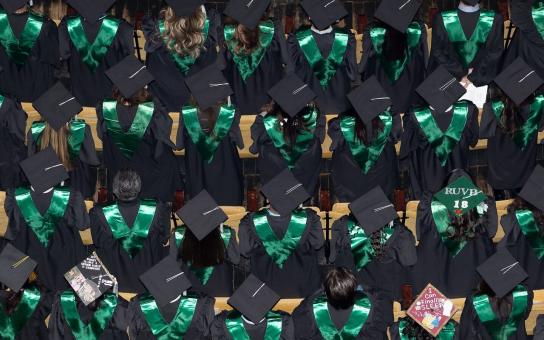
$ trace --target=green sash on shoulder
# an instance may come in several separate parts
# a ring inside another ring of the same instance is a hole
[[[532,6],[532,16],[534,24],[542,39],[544,39],[544,2],[540,2]]]
[[[435,339],[438,340],[453,340],[455,336],[455,324],[451,319],[442,329],[438,335]],[[400,340],[417,340],[416,337],[412,337],[404,334],[404,329],[407,327],[408,323],[406,320],[402,319],[399,322],[398,330],[399,328],[399,336]]]
[[[79,158],[79,154],[85,137],[85,130],[86,124],[84,120],[80,119],[73,119],[69,124],[70,134],[68,138],[68,149],[71,159],[74,160]],[[41,141],[41,137],[43,132],[45,128],[45,121],[36,121],[32,123],[31,130],[31,134],[33,139],[39,147]]]
[[[318,328],[324,340],[356,339],[366,322],[372,308],[370,299],[366,296],[364,296],[357,298],[354,305],[350,316],[346,323],[341,329],[337,329],[331,318],[328,308],[326,296],[320,296],[315,299],[313,303],[313,311],[315,320]]]
[[[243,322],[242,315],[237,311],[230,312],[225,321],[227,329],[231,337],[236,340],[251,340],[251,339],[245,328]],[[273,311],[269,311],[266,315],[266,328],[263,340],[279,340],[282,332],[282,315]]]
[[[352,254],[357,271],[361,271],[364,267],[374,259],[376,254],[372,245],[372,241],[371,236],[366,234],[362,227],[350,216],[347,220],[347,227],[350,238],[350,245]],[[382,245],[386,244],[394,232],[394,227],[387,225],[380,230],[380,244]]]
[[[516,219],[521,231],[528,241],[535,254],[541,261],[544,257],[544,237],[542,234],[541,228],[535,220],[533,213],[529,210],[519,210],[515,212]]]
[[[7,55],[14,63],[21,65],[25,63],[31,52],[36,42],[40,35],[43,25],[47,21],[45,17],[29,12],[27,21],[23,30],[19,38],[16,37],[9,22],[8,15],[3,9],[0,9],[0,43],[4,48]]]
[[[155,300],[148,294],[144,294],[140,299],[140,308],[153,335],[159,340],[165,340],[182,339],[192,323],[198,300],[195,296],[181,296],[176,314],[171,322],[167,323],[161,313]]]
[[[17,338],[22,330],[36,310],[41,298],[41,294],[38,288],[34,286],[30,286],[24,290],[20,300],[14,311],[8,315],[5,311],[5,306],[0,306],[0,339],[5,340],[12,340]]]

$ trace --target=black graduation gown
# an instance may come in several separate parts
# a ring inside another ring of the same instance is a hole
[[[533,331],[533,339],[535,340],[539,340],[544,339],[544,314],[539,314],[537,317],[535,327]]]
[[[142,179],[142,189],[139,197],[156,199],[165,202],[169,202],[173,200],[174,193],[181,184],[181,177],[173,150],[174,145],[170,140],[172,121],[162,105],[155,99],[155,111],[143,137],[132,157],[128,159],[122,154],[119,148],[111,138],[107,130],[106,124],[103,118],[102,105],[97,106],[96,110],[98,119],[97,129],[98,137],[103,141],[103,153],[104,163],[107,169],[108,192],[112,193],[113,178],[119,170],[129,168],[135,170]],[[117,106],[120,124],[124,131],[129,129],[134,119],[137,107]]]
[[[249,151],[253,154],[258,154],[257,165],[260,176],[260,183],[264,185],[289,166],[279,151],[274,145],[268,134],[264,125],[263,116],[259,114],[251,127],[251,136],[253,143],[250,147]],[[295,166],[291,171],[298,181],[303,184],[306,191],[312,196],[315,194],[319,186],[319,177],[321,169],[322,151],[321,145],[325,137],[325,131],[326,119],[323,114],[319,114],[316,127],[314,132],[315,138],[306,151],[297,161]]]
[[[407,317],[401,318],[396,322],[395,322],[389,327],[390,339],[393,340],[403,340],[400,338],[399,327],[399,321],[405,318],[409,318],[407,315]],[[459,325],[452,318],[451,322],[455,323],[455,334],[453,338],[453,340],[461,340],[459,333]],[[427,331],[424,331],[422,327],[421,326],[422,332],[425,332]],[[431,339],[435,339],[437,338],[433,338]]]
[[[312,209],[305,209],[307,213],[307,223],[298,246],[284,263],[282,270],[267,253],[256,231],[253,219],[254,213],[247,214],[240,223],[238,235],[241,255],[250,260],[250,272],[268,285],[282,298],[298,298],[308,296],[317,290],[321,283],[319,264],[323,256],[321,252],[324,244],[323,230],[319,216]],[[268,214],[268,221],[273,232],[279,237],[283,237],[287,230],[291,215],[279,216]]]
[[[352,106],[345,95],[351,91],[352,82],[359,78],[357,67],[356,54],[356,42],[353,34],[349,33],[349,37],[345,54],[342,62],[337,69],[334,77],[330,80],[326,89],[322,87],[318,79],[311,68],[299,44],[295,32],[289,35],[287,42],[287,47],[297,76],[310,86],[317,96],[316,100],[319,110],[324,114],[331,114],[340,113],[347,110]],[[312,32],[313,36],[322,55],[325,59],[329,55],[333,45],[334,37],[334,27],[332,32],[323,34]]]
[[[83,245],[79,231],[89,227],[89,217],[87,213],[85,204],[79,191],[71,190],[70,196],[63,219],[56,225],[56,229],[49,242],[48,247],[44,247],[32,230],[27,224],[16,202],[14,190],[9,190],[6,195],[5,208],[9,221],[5,237],[17,248],[31,257],[38,260],[37,270],[38,281],[50,290],[62,290],[69,286],[63,275],[73,267],[81,262],[87,255],[87,248]],[[31,196],[38,210],[42,215],[48,210],[53,193],[40,194],[32,191]]]
[[[83,106],[89,106],[93,107],[101,102],[106,98],[111,98],[113,85],[109,79],[105,74],[106,70],[115,65],[129,55],[134,55],[134,28],[122,18],[115,36],[104,57],[94,72],[82,61],[82,57],[74,45],[70,38],[67,27],[67,20],[74,17],[64,17],[59,26],[59,39],[60,55],[61,59],[67,62],[70,75],[70,84],[72,93]],[[92,43],[95,39],[102,24],[102,20],[97,22],[90,22],[82,17],[82,24],[88,40]]]
[[[336,266],[349,268],[356,274],[358,281],[363,287],[365,291],[369,289],[380,289],[389,294],[392,298],[401,299],[401,286],[405,283],[405,267],[414,265],[417,260],[417,256],[415,244],[415,236],[404,226],[395,220],[395,228],[393,233],[385,245],[385,252],[381,259],[374,259],[363,267],[361,271],[357,271],[354,260],[351,248],[351,239],[347,228],[348,216],[344,216],[333,224],[331,246],[329,261]]]
[[[215,317],[210,329],[211,335],[214,340],[235,340],[229,332],[225,321],[230,312],[226,311],[223,311]],[[267,324],[266,320],[257,324],[248,323],[242,316],[243,326],[251,340],[259,340],[264,339]],[[295,340],[293,320],[289,314],[280,311],[282,318],[281,333],[278,340]]]
[[[170,208],[165,204],[158,202],[154,218],[149,229],[147,237],[143,243],[143,247],[131,258],[127,252],[122,248],[122,239],[115,239],[105,217],[102,207],[95,206],[90,212],[91,230],[93,242],[99,257],[103,262],[105,266],[117,279],[119,286],[119,291],[126,292],[144,292],[145,289],[138,277],[143,274],[161,260],[168,254],[168,250],[165,246],[169,237],[170,225]],[[140,205],[138,201],[132,202],[118,202],[120,212],[128,226],[132,228],[137,215]]]
[[[0,189],[4,190],[16,187],[22,184],[23,176],[19,166],[19,162],[26,158],[25,133],[27,116],[26,112],[22,109],[21,105],[10,98],[5,97],[0,108]]]
[[[403,117],[403,126],[404,130],[401,141],[401,148],[399,157],[400,163],[408,168],[410,176],[410,182],[412,193],[415,199],[419,199],[425,191],[435,192],[442,188],[444,182],[450,172],[455,169],[468,169],[469,163],[469,147],[477,145],[478,139],[478,108],[470,102],[468,103],[469,111],[466,124],[460,140],[454,147],[449,155],[445,166],[442,166],[433,148],[429,143],[412,111]],[[438,126],[443,132],[446,131],[453,117],[453,110],[445,113],[438,113],[432,110],[432,114]]]
[[[148,17],[144,18],[142,27],[146,40],[145,51],[146,49],[146,65],[148,70],[154,75],[155,81],[150,84],[150,89],[154,96],[160,99],[164,104],[169,112],[179,112],[183,105],[187,104],[190,97],[190,93],[185,83],[185,77],[196,73],[205,67],[215,63],[218,55],[217,50],[217,46],[221,44],[223,40],[220,15],[214,10],[207,10],[207,16],[210,22],[208,38],[204,44],[204,48],[196,61],[191,67],[186,75],[181,73],[172,59],[169,52],[160,36],[158,25],[158,21]]]

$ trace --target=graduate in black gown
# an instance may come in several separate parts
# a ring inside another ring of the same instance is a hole
[[[222,45],[223,37],[221,26],[221,18],[217,11],[204,8],[205,0],[167,0],[168,7],[162,10],[158,19],[146,17],[143,22],[142,28],[146,38],[146,64],[149,70],[155,76],[156,81],[150,85],[150,91],[163,102],[169,112],[178,112],[188,101],[190,96],[189,91],[185,84],[185,77],[193,74],[205,67],[215,63],[218,55],[217,50],[218,46]]]
[[[25,134],[27,115],[18,102],[6,96],[0,95],[0,185],[0,189],[4,190],[21,185],[24,177],[18,165],[20,161],[26,158],[27,154],[25,142]]]
[[[392,303],[391,297],[379,290],[365,290],[364,293],[357,288],[357,282],[355,277],[347,268],[339,267],[330,269],[324,280],[324,289],[305,299],[294,311],[292,315],[295,328],[295,338],[312,340],[333,339],[368,339],[387,340],[387,326],[393,322]]]
[[[436,338],[431,335],[430,333],[408,316],[400,318],[389,327],[390,336],[391,340],[432,340],[436,339],[443,340],[460,340],[458,329],[459,328],[458,324],[455,320],[451,319],[447,323]]]
[[[258,154],[257,165],[260,175],[260,181],[264,185],[280,172],[288,168],[311,196],[317,192],[321,167],[322,145],[325,137],[325,131],[326,117],[311,102],[315,97],[315,93],[295,75],[291,74],[282,79],[269,93],[273,100],[263,113],[257,116],[255,121],[251,127],[251,136],[253,143],[249,149],[251,153]]]
[[[232,90],[219,68],[215,65],[211,65],[195,74],[185,79],[192,95],[191,105],[186,105],[181,109],[177,134],[176,148],[185,150],[184,164],[185,176],[185,195],[190,199],[204,189],[210,193],[217,203],[221,205],[236,206],[242,205],[244,189],[244,183],[242,162],[239,156],[238,148],[242,149],[244,145],[239,125],[240,115],[236,106],[231,103]]]
[[[319,264],[324,262],[324,240],[320,217],[312,210],[298,207],[310,197],[302,186],[288,170],[284,170],[262,188],[262,193],[271,203],[270,207],[264,208],[257,212],[248,214],[240,223],[238,236],[240,244],[240,252],[242,256],[250,261],[250,272],[268,285],[283,298],[307,297],[318,289],[321,283]]]
[[[115,0],[99,0],[91,2],[83,0],[71,0],[67,2],[80,13],[75,16],[64,17],[59,26],[59,37],[60,57],[67,66],[70,76],[71,91],[82,105],[93,107],[111,96],[112,84],[106,76],[105,71],[119,62],[127,56],[134,54],[134,29],[127,21],[104,14],[112,5]]]
[[[181,184],[181,177],[173,151],[174,146],[170,139],[172,121],[167,112],[159,101],[152,98],[145,87],[149,83],[153,81],[153,77],[139,61],[133,56],[129,56],[117,65],[105,72],[115,85],[113,100],[105,101],[96,108],[98,120],[97,132],[103,143],[103,156],[108,176],[108,190],[110,194],[113,178],[120,169],[130,168],[136,171],[142,180],[141,198],[152,198],[165,202],[169,202],[173,200],[174,193]]]

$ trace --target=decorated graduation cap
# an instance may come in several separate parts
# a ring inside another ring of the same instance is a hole
[[[37,262],[19,250],[9,243],[8,242],[0,254],[0,277],[0,281],[12,290],[17,292],[23,286],[37,265]]]
[[[434,195],[434,198],[444,205],[453,214],[459,216],[466,213],[488,198],[483,193],[467,176],[461,176]]]
[[[155,299],[159,306],[165,306],[179,298],[183,293],[191,287],[191,284],[185,272],[181,269],[180,265],[175,259],[170,256],[163,259],[150,269],[140,276],[140,279],[148,291]]]
[[[230,16],[246,27],[252,29],[256,28],[267,9],[270,3],[270,0],[230,0],[223,14]]]
[[[335,23],[344,17],[348,15],[348,14],[341,0],[303,0],[301,4],[304,10],[309,17],[315,27],[321,30],[323,30]]]
[[[225,222],[228,218],[224,211],[219,207],[215,201],[207,191],[203,190],[188,202],[185,206],[178,210],[176,214],[198,239],[200,241],[221,224]]]
[[[19,163],[21,167],[32,187],[35,191],[41,193],[59,184],[63,181],[69,178],[69,176],[64,166],[53,149],[50,146]]]
[[[135,94],[139,90],[147,85],[154,80],[153,75],[147,70],[145,65],[140,62],[134,55],[130,55],[112,67],[105,72],[107,76],[118,89],[125,98],[129,98]]]
[[[24,6],[28,3],[28,0],[0,0],[0,4],[5,11],[9,13],[13,13]]]
[[[185,79],[185,82],[195,100],[197,101],[198,105],[201,109],[206,109],[234,93],[229,83],[226,79],[223,73],[216,64],[212,64],[199,71],[199,72]]]
[[[497,297],[502,298],[528,277],[528,275],[524,269],[505,247],[498,250],[495,254],[488,258],[484,263],[477,267],[477,271],[483,279],[495,293]]]
[[[378,19],[399,31],[404,33],[407,29],[422,4],[422,0],[382,0],[374,15]]]
[[[184,17],[189,16],[195,13],[196,9],[205,4],[207,0],[166,0],[167,5],[170,6],[178,17]]]
[[[95,22],[99,20],[105,13],[115,2],[115,0],[91,0],[93,1],[85,0],[67,0],[67,3],[72,7],[82,16],[87,20]]]
[[[541,165],[537,165],[528,179],[526,183],[518,195],[520,197],[542,211],[544,211],[544,169]]]
[[[419,95],[424,98],[427,103],[435,110],[441,113],[445,112],[448,108],[456,102],[466,93],[466,89],[458,82],[456,78],[449,73],[444,66],[440,65],[432,74],[428,76],[420,86],[416,90]]]
[[[83,109],[81,105],[73,95],[59,82],[58,82],[38,98],[32,105],[48,123],[53,129],[58,131],[61,128]]]
[[[383,191],[378,185],[371,190],[351,203],[350,203],[348,207],[366,233],[368,235],[380,229],[398,217],[395,207],[389,200]]]
[[[264,283],[255,276],[252,273],[233,294],[227,302],[230,305],[241,313],[253,323],[259,323],[265,316],[268,311],[280,300],[280,296]]]
[[[528,96],[536,91],[544,82],[537,72],[532,68],[520,57],[519,57],[502,71],[493,81],[505,92],[505,94],[518,105],[522,103]]]
[[[281,80],[269,90],[268,94],[290,117],[294,117],[314,99],[316,95],[309,86],[302,81],[298,76],[293,73],[288,75]]]
[[[365,125],[369,126],[374,118],[389,108],[392,102],[391,99],[380,84],[376,77],[372,76],[355,89],[348,94],[347,96],[352,105]]]
[[[269,200],[272,207],[282,215],[289,214],[301,204],[311,197],[310,196],[302,185],[287,168],[286,168],[262,187],[261,190],[265,197]]]

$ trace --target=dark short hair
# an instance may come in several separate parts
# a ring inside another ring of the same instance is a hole
[[[343,267],[335,267],[330,269],[325,277],[324,286],[328,302],[334,307],[338,309],[345,309],[349,308],[354,304],[356,295],[357,281],[354,275],[347,269]]]
[[[141,190],[141,179],[137,172],[131,169],[123,169],[118,172],[113,179],[113,183],[112,187],[113,193],[118,200],[123,201],[130,201],[134,200],[138,197]]]

